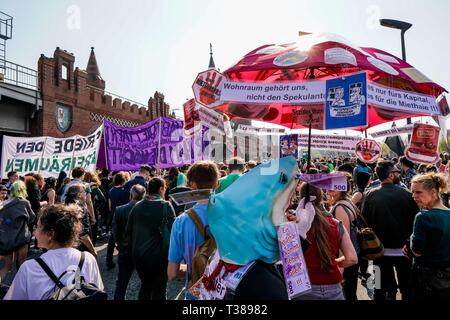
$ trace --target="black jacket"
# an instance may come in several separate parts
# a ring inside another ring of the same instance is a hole
[[[368,224],[374,231],[383,244],[385,248],[402,248],[406,240],[412,235],[413,225],[415,215],[419,212],[419,208],[413,199],[411,193],[403,188],[393,184],[386,184],[368,191],[364,199],[362,206],[362,214]]]
[[[144,199],[136,204],[131,211],[128,220],[127,226],[128,250],[136,266],[140,265],[151,266],[160,264],[167,260],[167,253],[163,253],[162,246],[162,238],[159,228],[163,221],[164,207],[166,207],[166,214],[168,218],[168,227],[170,231],[175,218],[174,210],[169,202],[162,200],[150,200]]]
[[[114,213],[112,223],[112,232],[117,243],[119,247],[119,251],[124,252],[127,246],[126,231],[127,224],[130,212],[133,208],[137,202],[130,201],[128,204],[122,205],[117,207]]]

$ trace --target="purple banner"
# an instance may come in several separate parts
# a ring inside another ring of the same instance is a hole
[[[145,124],[131,128],[120,127],[108,121],[104,121],[104,129],[106,149],[106,162],[109,170],[119,170],[134,171],[138,170],[141,165],[147,164],[157,168],[159,163],[160,168],[178,167],[187,164],[203,159],[203,152],[208,143],[203,140],[205,128],[202,130],[202,134],[187,138],[183,137],[183,121],[178,120],[171,118],[159,118]]]

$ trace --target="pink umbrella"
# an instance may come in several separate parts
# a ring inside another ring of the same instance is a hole
[[[432,81],[408,63],[391,54],[375,48],[361,48],[354,45],[341,36],[324,33],[301,36],[298,42],[280,45],[272,44],[262,46],[248,53],[236,64],[223,73],[229,80],[260,82],[295,81],[304,81],[312,79],[319,79],[324,80],[363,71],[367,72],[368,81],[388,87],[437,97],[446,90]],[[292,105],[277,103],[267,105],[239,104],[227,102],[215,108],[234,118],[241,118],[264,121],[292,128],[304,128],[306,123],[297,123],[295,114],[304,114],[311,106]],[[369,103],[368,128],[378,124],[413,116],[425,116],[421,113],[413,114],[402,111],[384,109]]]

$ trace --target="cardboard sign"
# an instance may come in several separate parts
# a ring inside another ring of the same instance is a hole
[[[298,159],[298,136],[297,134],[293,134],[291,135],[285,135],[280,137],[280,158],[285,157],[290,155],[295,157],[295,159]]]
[[[417,122],[414,126],[413,132],[409,146],[405,149],[405,156],[410,160],[414,162],[427,163],[433,164],[437,162],[439,158],[438,148],[438,144],[440,128],[433,126],[425,124],[417,124]]]
[[[342,174],[326,174],[320,173],[322,174],[301,174],[297,175],[297,179],[304,182],[309,183],[313,185],[318,188],[326,190],[343,191],[347,191],[347,177]]]
[[[339,77],[326,80],[327,104],[325,115],[325,129],[337,129],[361,127],[366,127],[368,119],[366,92],[367,84],[366,73],[359,73],[341,78]]]
[[[379,144],[374,140],[370,139],[362,139],[356,146],[356,154],[359,160],[360,160],[366,163],[372,163],[376,162],[381,155],[381,148]]]
[[[294,222],[288,222],[279,226],[277,231],[281,260],[283,265],[283,269],[289,300],[310,291],[312,289],[300,241],[300,236],[298,235],[297,228]]]
[[[190,100],[186,102],[183,104],[184,118],[184,127],[185,133],[187,136],[193,134],[196,128],[195,129],[195,124],[201,121],[200,120],[200,119],[198,111],[196,107],[196,103],[194,99],[190,99]],[[197,129],[200,128],[201,130],[201,126],[198,126]]]
[[[213,191],[211,190],[213,189],[202,189],[198,190],[192,190],[169,195],[178,207],[179,206],[204,200],[208,200]]]
[[[224,76],[216,70],[211,69],[206,71],[199,73],[192,86],[193,91],[195,99],[198,103],[208,108],[212,108],[221,104],[220,98],[221,94],[221,83],[224,78]]]

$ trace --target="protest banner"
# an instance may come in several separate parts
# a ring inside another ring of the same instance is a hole
[[[421,113],[429,115],[440,115],[448,111],[441,110],[439,106],[437,105],[436,98],[430,95],[426,95],[387,87],[370,81],[367,85],[367,99],[369,104],[375,106],[382,108],[409,113]]]
[[[100,126],[96,131],[87,136],[82,136],[78,135],[66,138],[56,138],[47,136],[26,138],[22,137],[3,136],[3,141],[1,165],[1,174],[2,178],[6,178],[8,172],[15,171],[22,175],[29,173],[39,173],[44,177],[57,177],[62,170],[69,174],[73,168],[79,166],[84,168],[89,171],[95,171],[99,147],[104,126]]]
[[[196,101],[206,107],[211,109],[224,104],[242,104],[254,106],[276,104],[301,106],[300,110],[292,110],[298,123],[305,127],[309,127],[309,109],[314,107],[312,127],[316,129],[330,129],[362,127],[367,126],[368,106],[414,114],[445,115],[450,112],[445,100],[441,97],[437,102],[434,96],[387,87],[371,81],[367,81],[365,72],[325,80],[299,81],[257,82],[230,80],[216,70],[208,70],[199,73],[192,87]],[[336,52],[329,53],[328,59],[334,59]]]
[[[346,152],[354,152],[356,149],[356,145],[360,140],[360,136],[330,135],[312,135],[311,140],[311,149],[331,150],[335,151]],[[307,148],[308,144],[308,134],[299,134],[299,146],[302,147]]]
[[[393,127],[389,129],[379,131],[371,133],[370,135],[374,138],[385,137],[396,136],[402,134],[408,134],[412,133],[413,129],[413,125],[408,125],[404,127]]]
[[[236,133],[246,134],[253,135],[258,135],[283,134],[285,131],[285,129],[273,128],[264,128],[251,126],[249,125],[239,124],[235,132]]]
[[[183,121],[170,118],[159,118],[142,125],[132,128],[127,128],[118,126],[108,121],[104,122],[105,130],[106,160],[109,170],[124,170],[133,171],[138,170],[141,165],[146,164],[156,167],[163,168],[167,168],[181,166],[185,164],[189,164],[204,158],[203,153],[210,141],[202,138],[208,128],[203,128],[200,133],[190,137],[184,137],[183,132]]]
[[[414,162],[426,163],[435,164],[439,159],[438,148],[438,144],[440,128],[431,125],[415,123],[414,126],[413,132],[409,146],[405,149],[405,156],[410,160]]]

